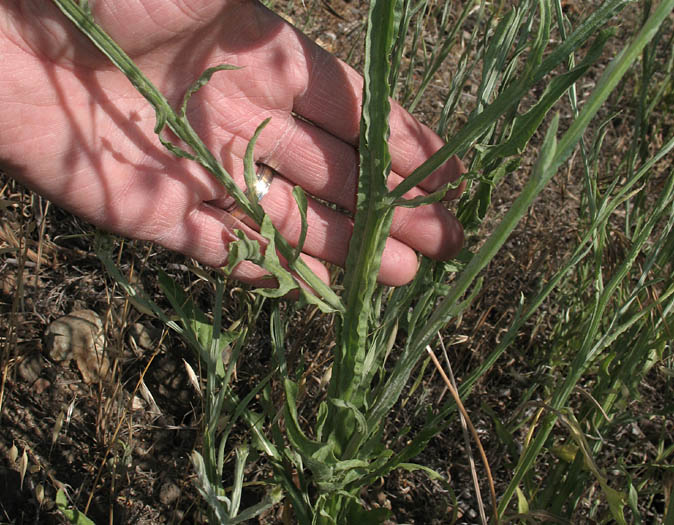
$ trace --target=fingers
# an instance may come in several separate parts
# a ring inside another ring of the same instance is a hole
[[[274,168],[280,174],[272,185],[272,189],[262,202],[263,207],[282,234],[292,242],[298,240],[301,224],[296,204],[291,195],[292,186],[299,185],[309,194],[322,200],[334,203],[344,210],[354,212],[359,157],[353,146],[310,123],[281,111],[274,111],[270,122],[260,135],[255,148],[256,159]],[[431,205],[413,209],[399,209],[395,211],[391,232],[392,238],[388,242],[379,277],[381,282],[394,285],[404,283],[413,277],[417,266],[415,250],[435,259],[446,259],[456,255],[463,240],[462,227],[442,203]],[[240,102],[238,107],[221,112],[216,109],[208,113],[214,120],[203,120],[197,113],[191,120],[198,132],[203,131],[211,147],[224,144],[220,151],[225,166],[240,186],[244,186],[242,158],[247,144],[245,135],[252,135],[251,129],[270,112],[262,112],[252,104]],[[309,233],[304,246],[305,252],[323,260],[342,265],[345,260],[353,224],[349,217],[314,200],[310,200],[308,213]],[[209,108],[223,107],[223,104],[212,104],[225,98],[221,93],[231,87],[224,82],[230,79],[238,84],[237,76],[248,73],[242,69],[216,78],[199,92],[195,107],[203,107],[203,101],[209,100]],[[392,187],[397,185],[403,178],[393,172],[388,180]],[[226,210],[232,203],[232,199],[220,199],[214,203]],[[426,194],[419,187],[405,195],[410,198]],[[232,122],[236,122],[236,130],[232,132]],[[427,185],[432,191],[437,188]]]
[[[227,264],[229,243],[239,239],[232,233],[239,228],[251,239],[257,240],[264,247],[267,242],[254,230],[222,210],[207,203],[201,203],[190,211],[182,220],[177,221],[175,227],[155,241],[171,250],[177,251],[198,260],[207,265],[215,267],[221,267]],[[232,272],[231,277],[255,286],[275,287],[275,281],[267,271],[248,261],[243,261]],[[318,260],[303,253],[302,258],[312,271],[326,284],[330,282],[330,274],[326,267]]]
[[[207,138],[208,145],[213,148],[220,145],[220,155],[228,171],[234,174],[237,183],[243,187],[243,167],[240,159],[244,154],[247,144],[246,136],[251,136],[256,125],[266,116],[271,115],[271,120],[259,137],[255,147],[256,159],[278,171],[289,183],[284,188],[280,181],[264,200],[263,206],[286,237],[296,240],[300,227],[299,216],[287,215],[297,208],[289,193],[292,185],[299,185],[309,194],[326,201],[334,203],[344,210],[354,212],[359,158],[353,146],[312,124],[283,111],[262,110],[249,100],[239,100],[237,105],[226,105],[227,95],[231,89],[230,81],[239,86],[242,82],[238,77],[250,74],[251,69],[240,69],[215,78],[196,95],[195,108],[208,107],[209,111],[202,114],[196,111],[189,117],[197,131]],[[438,203],[426,207],[396,211],[391,232],[392,236],[410,249],[437,259],[444,259],[453,256],[461,246],[462,238],[461,226],[443,204]],[[343,264],[351,230],[351,221],[343,215],[312,200],[309,221],[315,235],[310,235],[305,246],[310,254],[337,264]],[[396,186],[403,178],[393,172],[389,182]],[[410,250],[402,257],[400,248],[392,252],[410,262]],[[423,195],[423,190],[415,189],[407,197]],[[389,280],[385,266],[380,277],[384,281]],[[232,203],[218,202],[225,210]],[[403,267],[403,274],[409,275],[408,264]],[[391,280],[399,282],[401,278],[394,276]],[[431,191],[437,188],[427,184]]]
[[[320,199],[332,202],[351,212],[355,212],[355,200],[358,171],[358,155],[352,146],[311,124],[289,116],[286,120],[273,119],[263,133],[258,143],[263,162],[274,167],[289,180]],[[406,245],[434,259],[449,259],[457,253],[463,241],[462,226],[441,202],[413,209],[399,208],[395,212],[390,235]],[[388,182],[391,189],[399,184],[404,179],[396,173],[391,173]],[[404,197],[409,199],[426,194],[419,188],[415,188]],[[463,169],[459,161],[457,171]],[[433,192],[437,187],[428,185]],[[269,140],[273,137],[281,137],[277,140]],[[270,197],[267,201],[274,201],[275,197]]]
[[[306,75],[303,88],[293,101],[293,111],[330,133],[353,145],[358,144],[363,83],[362,77],[350,67],[321,48],[308,41],[306,37],[298,32],[297,37],[308,52]],[[443,140],[427,127],[420,123],[398,104],[392,101],[390,120],[391,135],[389,141],[393,170],[404,177],[408,175],[445,144]],[[449,182],[455,181],[463,172],[463,168],[458,158],[453,158],[422,182],[420,186],[427,191],[431,191]],[[456,197],[461,191],[453,191],[447,198]]]
[[[344,267],[348,251],[353,225],[350,218],[312,199],[308,199],[307,215],[308,229],[303,251],[311,255]],[[298,208],[291,194],[293,185],[281,176],[276,176],[268,193],[262,200],[263,207],[281,233],[292,243],[296,243],[299,237],[301,222]],[[417,258],[413,249],[396,239],[388,238],[386,244],[379,275],[380,282],[394,286],[405,284],[414,277],[417,269]]]
[[[346,260],[353,227],[353,223],[349,217],[309,197],[307,204],[307,234],[303,247],[303,252],[311,256],[343,267]],[[301,230],[301,219],[298,207],[292,195],[293,184],[280,174],[276,172],[268,191],[261,201],[262,206],[274,225],[290,243],[297,245]],[[381,283],[393,286],[398,286],[409,282],[415,275],[417,268],[417,257],[414,249],[405,243],[390,237],[387,241],[378,278]],[[213,206],[228,210],[233,202],[227,196],[208,203]],[[251,228],[256,227],[252,220],[242,216],[242,220]],[[243,170],[241,166],[235,170],[238,174]]]
[[[192,208],[182,211],[183,216],[177,216],[168,209],[172,199],[156,203],[154,213],[158,216],[172,217],[164,221],[153,219],[152,224],[168,223],[163,232],[151,231],[143,235],[168,248],[183,253],[211,266],[218,267],[226,264],[229,243],[238,240],[232,231],[240,228],[249,237],[265,245],[266,241],[255,230],[250,220],[241,221],[224,211],[220,206],[227,206],[227,198],[220,198],[209,202],[202,202]],[[309,198],[307,214],[308,230],[303,250],[303,256],[308,265],[324,282],[329,283],[329,272],[319,259],[344,266],[353,225],[348,217]],[[293,185],[278,174],[273,180],[270,189],[261,202],[266,212],[284,237],[292,243],[297,243],[301,227],[301,220],[297,206],[292,196]],[[410,281],[417,272],[417,255],[408,245],[389,237],[385,247],[379,277],[381,283],[393,286],[400,286]],[[231,275],[235,278],[256,285],[271,286],[266,271],[250,263],[245,262],[240,264]]]

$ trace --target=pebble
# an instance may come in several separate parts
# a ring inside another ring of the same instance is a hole
[[[66,365],[74,358],[85,383],[93,383],[98,381],[107,374],[109,367],[109,360],[104,354],[105,339],[102,321],[96,313],[90,310],[78,310],[56,320],[49,325],[45,333],[45,347],[50,358],[55,361]]]
[[[18,366],[19,375],[26,383],[33,384],[38,378],[42,368],[42,357],[37,353],[33,353],[25,357]]]
[[[158,334],[156,333],[157,331],[147,327],[141,323],[135,323],[128,328],[128,335],[130,343],[133,342],[132,344],[141,349],[150,350],[154,348],[154,340]]]
[[[168,506],[174,503],[180,496],[181,492],[178,486],[171,482],[165,482],[160,489],[159,499],[162,504]]]

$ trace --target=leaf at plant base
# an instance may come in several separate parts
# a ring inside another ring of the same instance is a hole
[[[285,415],[286,432],[289,440],[304,462],[311,471],[314,478],[314,482],[325,490],[331,490],[339,487],[333,483],[334,473],[334,467],[337,461],[333,452],[333,445],[330,440],[326,442],[318,442],[307,437],[300,427],[296,407],[297,384],[286,378],[284,385],[286,394]]]
[[[340,399],[330,398],[329,401],[330,403],[339,408],[345,409],[350,411],[355,418],[358,425],[358,430],[361,434],[366,435],[368,434],[367,428],[368,428],[366,419],[360,410],[354,405],[348,401],[344,401]]]
[[[161,289],[175,311],[185,329],[182,334],[204,362],[209,362],[209,350],[214,336],[212,322],[207,317],[185,293],[179,285],[166,273],[159,269],[158,281]],[[239,332],[233,331],[224,331],[219,334],[217,350],[219,354],[239,336]],[[216,363],[216,372],[219,378],[224,375],[224,366],[221,358]]]
[[[65,493],[61,488],[57,492],[55,500],[59,510],[72,525],[95,525],[93,521],[84,514],[80,512],[75,508],[69,508],[69,503]]]
[[[237,516],[241,500],[241,497],[244,480],[244,471],[249,453],[249,446],[245,444],[237,447],[236,450],[236,459],[234,477],[234,484],[231,497],[230,513],[229,511],[230,518],[234,518]]]
[[[227,524],[231,523],[228,512],[222,504],[223,500],[229,507],[229,499],[224,496],[219,496],[217,487],[214,487],[208,478],[208,476],[203,458],[197,451],[193,451],[191,455],[192,462],[197,476],[195,482],[196,488],[208,504],[211,510],[221,524]]]
[[[389,519],[391,515],[391,511],[382,507],[368,510],[366,509],[356,501],[350,501],[349,504],[347,517],[345,523],[354,524],[379,524],[384,522]]]
[[[523,515],[529,513],[529,505],[526,497],[520,487],[516,487],[516,492],[518,503],[518,514]]]
[[[421,471],[425,473],[429,478],[433,480],[446,482],[446,478],[441,474],[434,470],[426,466],[420,464],[403,462],[398,465],[398,468],[401,468],[409,472]]]
[[[322,401],[319,405],[317,413],[316,420],[315,430],[317,438],[319,441],[323,439],[323,428],[327,419],[328,413],[328,405],[326,401]]]
[[[234,525],[241,523],[248,523],[256,517],[280,502],[283,498],[283,493],[280,487],[275,487],[270,491],[268,492],[262,501],[243,510],[234,518],[230,519],[229,524]]]
[[[309,439],[300,428],[299,423],[296,406],[296,399],[298,387],[296,383],[288,379],[284,379],[284,387],[286,395],[286,424],[289,438],[294,446],[303,457],[310,457],[318,453],[323,445],[322,443]]]
[[[264,378],[241,400],[233,392],[229,396],[227,410],[231,416],[225,428],[223,429],[221,439],[221,447],[225,443],[232,429],[239,419],[243,418],[249,426],[252,433],[252,445],[258,450],[272,458],[280,461],[281,457],[277,449],[265,434],[265,424],[266,420],[264,416],[248,409],[249,402],[258,395],[268,384],[272,376],[271,372]]]

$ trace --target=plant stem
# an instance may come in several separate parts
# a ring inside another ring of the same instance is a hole
[[[354,229],[349,248],[344,282],[346,310],[342,321],[337,344],[330,395],[345,401],[350,401],[354,391],[360,384],[360,371],[364,354],[372,307],[371,302],[375,289],[382,255],[391,224],[394,209],[386,199],[387,191],[386,181],[391,168],[391,161],[387,141],[389,134],[388,118],[390,110],[388,77],[390,71],[389,56],[393,42],[395,1],[371,1],[367,36],[360,146],[360,171]]]

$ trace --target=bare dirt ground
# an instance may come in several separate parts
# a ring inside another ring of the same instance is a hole
[[[179,339],[133,308],[106,274],[93,249],[92,228],[25,189],[3,174],[0,179],[0,361],[2,377],[0,425],[0,524],[67,523],[53,503],[57,489],[66,488],[80,510],[88,507],[87,515],[97,523],[204,523],[204,505],[194,487],[189,453],[198,445],[202,402],[188,379],[185,362],[198,371],[198,362]],[[480,363],[503,334],[514,311],[513,297],[535,290],[566,252],[576,233],[573,229],[577,213],[579,180],[571,168],[551,185],[487,271],[484,287],[450,339],[454,372],[459,378]],[[416,461],[447,475],[448,487],[430,480],[426,476],[402,471],[394,473],[362,496],[370,503],[392,508],[394,523],[445,524],[456,508],[462,524],[479,522],[467,458],[458,421],[436,438]],[[525,327],[514,346],[476,390],[466,405],[489,456],[498,489],[508,482],[512,470],[512,455],[498,436],[496,422],[507,421],[534,374],[543,374],[536,347],[546,346],[552,316],[542,316],[538,324]],[[308,2],[275,1],[275,8],[322,45],[358,66],[364,20],[364,2],[339,0]],[[103,381],[86,384],[75,361],[59,364],[46,354],[45,330],[51,321],[82,308],[95,311],[102,319],[111,369]],[[640,420],[638,414],[671,404],[672,388],[656,376],[632,408],[639,433],[625,432],[623,450],[602,458],[606,465],[628,457],[646,443],[657,443],[664,432],[674,444],[674,422]],[[126,242],[120,262],[123,271],[133,273],[146,290],[157,292],[156,274],[145,269],[157,264],[177,276],[189,260],[144,243]],[[291,333],[297,354],[319,375],[330,358],[331,324],[319,318],[307,319],[298,313]],[[264,311],[238,365],[236,381],[244,389],[272,369]],[[426,406],[439,403],[448,394],[436,374],[428,372],[420,390],[424,394],[411,398],[390,423],[392,430],[421,421]],[[507,209],[534,159],[525,157],[517,175],[499,188],[491,214],[496,218]],[[442,71],[416,114],[431,126],[435,121],[444,83],[451,74],[451,58],[446,71]],[[233,283],[228,290],[227,314],[232,321],[240,315],[247,292]],[[261,458],[246,478],[253,482],[246,494],[252,504],[256,499],[255,481],[262,481],[270,474]],[[655,497],[643,513],[655,523],[662,514],[664,502]],[[283,507],[277,507],[259,519],[260,523],[283,523]],[[203,285],[184,272],[183,284],[198,296]],[[619,151],[623,131],[616,126],[607,137]],[[142,345],[131,335],[137,322],[148,331]],[[583,16],[583,3],[568,2],[571,15]],[[554,314],[555,303],[544,306]]]

